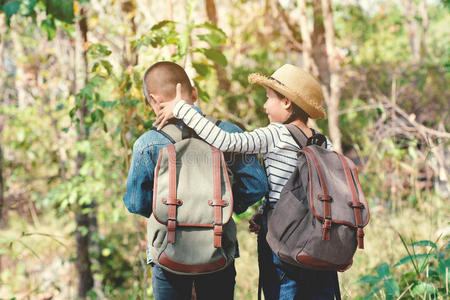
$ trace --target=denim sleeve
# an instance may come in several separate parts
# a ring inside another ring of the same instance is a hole
[[[234,213],[241,214],[249,207],[260,200],[265,196],[268,190],[268,186],[267,177],[264,170],[260,164],[256,155],[226,152],[224,154],[228,167],[230,168],[233,175],[233,182],[232,187],[234,203]],[[233,124],[226,122],[220,122],[219,127],[228,132],[243,132],[240,128]]]
[[[141,149],[135,145],[133,148],[132,162],[131,163],[127,179],[127,190],[123,198],[125,205],[130,212],[144,216],[149,217],[152,212],[153,183],[154,177],[154,170],[155,166],[154,161],[152,158],[152,146]]]

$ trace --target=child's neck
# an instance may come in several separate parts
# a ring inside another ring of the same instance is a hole
[[[298,127],[303,131],[308,138],[312,136],[313,134],[312,130],[304,123],[301,121],[297,119],[289,123],[290,124],[296,125]]]

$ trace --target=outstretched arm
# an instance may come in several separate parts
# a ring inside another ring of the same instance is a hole
[[[177,85],[177,95],[174,100],[160,104],[161,109],[157,118],[158,129],[161,129],[170,118],[175,117],[183,120],[184,123],[195,131],[203,140],[224,152],[255,153],[266,153],[272,150],[277,144],[281,142],[278,127],[283,125],[271,124],[266,127],[257,129],[251,132],[235,133],[230,133],[223,130],[207,119],[190,105],[184,102],[181,98],[181,86]]]

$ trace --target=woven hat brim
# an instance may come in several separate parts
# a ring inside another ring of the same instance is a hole
[[[312,119],[316,119],[320,118],[325,119],[326,115],[324,108],[310,103],[299,94],[285,86],[273,79],[271,79],[264,75],[257,73],[253,73],[248,76],[249,82],[253,84],[259,84],[265,87],[268,87],[282,94],[292,101],[307,113]]]

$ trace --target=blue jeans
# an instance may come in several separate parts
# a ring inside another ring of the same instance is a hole
[[[234,296],[235,278],[236,274],[234,262],[225,269],[221,271],[209,274],[191,276],[187,275],[180,275],[169,272],[156,265],[152,266],[152,283],[155,300],[190,300],[192,293],[192,287],[194,283],[197,299],[200,300],[209,300],[213,299],[222,300],[232,300]]]
[[[260,278],[265,300],[333,300],[335,295],[335,290],[337,281],[336,278],[337,275],[335,271],[319,271],[300,268],[280,261],[270,248],[266,240],[266,224],[263,224],[262,228],[258,236],[258,257],[260,272]]]

